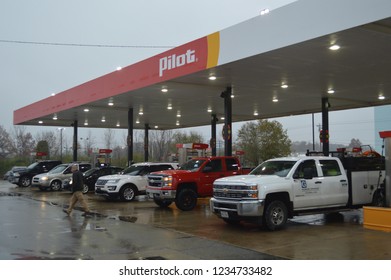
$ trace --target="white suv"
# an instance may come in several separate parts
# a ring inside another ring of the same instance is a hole
[[[166,170],[171,170],[179,168],[177,163],[156,163],[147,162],[141,163],[134,164],[127,168],[119,175],[113,175],[103,176],[98,179],[95,185],[95,194],[104,196],[108,199],[120,198],[123,201],[132,201],[137,195],[141,195],[146,193],[147,180],[147,175],[152,172]]]

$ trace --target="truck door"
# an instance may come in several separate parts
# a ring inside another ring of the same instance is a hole
[[[198,187],[198,191],[200,195],[207,196],[211,196],[213,193],[213,182],[217,179],[225,176],[223,167],[221,159],[213,159],[209,161],[208,161],[203,168],[200,174],[200,183]]]
[[[322,205],[327,207],[336,206],[343,206],[347,205],[349,196],[348,189],[348,183],[347,178],[341,170],[342,168],[336,160],[332,159],[319,160],[320,165],[324,179],[321,189],[322,199]]]
[[[315,160],[311,159],[309,160],[305,160],[299,164],[294,173],[293,178],[294,208],[295,210],[302,209],[307,209],[311,208],[318,207],[321,202],[321,193],[320,189],[322,186],[323,179],[318,177],[318,171]]]

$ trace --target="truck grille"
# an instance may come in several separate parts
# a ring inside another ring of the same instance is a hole
[[[254,195],[257,194],[257,190],[253,190],[250,186],[244,185],[214,185],[213,190],[213,197],[215,198],[236,199],[254,199]]]
[[[154,187],[162,187],[163,185],[163,176],[155,175],[148,175],[148,185]]]
[[[101,186],[105,185],[108,181],[109,180],[99,179],[98,179],[96,183],[96,185],[100,185]]]

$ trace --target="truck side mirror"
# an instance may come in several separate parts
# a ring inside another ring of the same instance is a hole
[[[304,169],[304,179],[312,179],[313,177],[313,169],[309,167],[305,168]]]

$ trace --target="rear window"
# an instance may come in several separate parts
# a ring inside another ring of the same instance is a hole
[[[332,176],[338,176],[342,174],[339,166],[338,162],[334,160],[320,160],[320,163],[323,174],[323,176],[327,177]]]
[[[226,160],[225,158],[226,166],[228,171],[234,171],[239,169],[238,164],[238,162],[233,158],[227,158]]]

